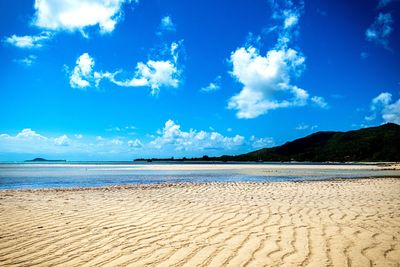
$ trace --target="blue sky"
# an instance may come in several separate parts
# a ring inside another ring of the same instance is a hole
[[[378,125],[387,122],[400,123],[400,0],[343,1],[240,1],[107,0],[57,0],[15,1],[0,1],[0,72],[0,160],[23,160],[38,156],[74,160],[128,160],[139,157],[171,157],[235,154],[280,144],[322,130],[347,130]]]

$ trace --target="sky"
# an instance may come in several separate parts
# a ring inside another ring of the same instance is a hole
[[[143,157],[188,157],[210,155],[239,154],[262,148],[275,146],[318,131],[345,131],[379,125],[389,122],[400,124],[400,0],[309,0],[299,1],[253,0],[187,1],[165,0],[53,0],[0,1],[0,161],[15,161],[41,157],[52,159],[83,160],[130,160]]]

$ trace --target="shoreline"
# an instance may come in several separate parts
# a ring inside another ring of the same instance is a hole
[[[343,181],[348,182],[355,182],[359,180],[369,180],[400,179],[400,175],[396,176],[392,175],[393,176],[376,176],[354,177],[343,177],[320,179],[313,179],[278,181],[245,181],[235,182],[225,181],[217,182],[219,181],[211,182],[192,182],[188,181],[178,182],[170,182],[148,183],[126,184],[99,186],[64,187],[33,188],[9,189],[0,189],[0,194],[3,192],[59,192],[75,191],[79,192],[86,191],[107,191],[130,190],[160,189],[164,188],[175,187],[179,188],[186,187],[208,185],[237,184],[265,185],[279,183],[301,183],[334,182],[339,182]]]

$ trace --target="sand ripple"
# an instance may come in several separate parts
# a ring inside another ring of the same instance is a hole
[[[211,266],[400,266],[400,179],[361,179],[350,181],[332,181],[285,183],[225,183],[158,185],[72,190],[38,190],[0,191],[0,266]]]

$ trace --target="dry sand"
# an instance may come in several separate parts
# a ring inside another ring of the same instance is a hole
[[[400,179],[381,179],[370,179],[284,183],[224,183],[159,185],[116,187],[93,189],[0,191],[0,266],[127,266],[355,266],[400,266]]]

